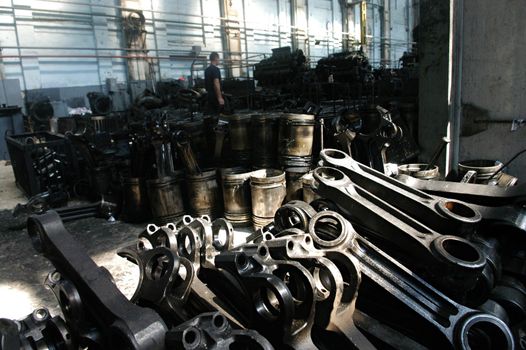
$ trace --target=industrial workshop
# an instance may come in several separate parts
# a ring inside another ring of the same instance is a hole
[[[526,0],[0,0],[0,350],[324,350],[419,349],[526,350],[526,64]]]

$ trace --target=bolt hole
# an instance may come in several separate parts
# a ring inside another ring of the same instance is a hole
[[[509,348],[509,341],[502,329],[492,322],[484,321],[474,323],[468,330],[467,335],[468,344],[470,349],[485,349],[490,350],[505,349]]]
[[[184,336],[184,339],[187,344],[194,344],[196,341],[198,337],[196,332],[193,330],[187,330],[187,331]]]
[[[480,255],[476,248],[465,242],[454,239],[446,239],[442,241],[442,246],[446,252],[455,258],[461,260],[469,262],[476,262],[480,259]]]
[[[248,264],[248,262],[247,257],[243,254],[241,254],[237,256],[236,260],[238,267],[243,268]]]
[[[224,317],[220,315],[216,315],[213,319],[213,323],[216,328],[222,328],[224,326],[226,322]]]
[[[340,171],[336,169],[327,167],[320,167],[315,170],[315,174],[319,177],[323,179],[332,181],[336,181],[340,180],[344,178],[344,174]]]
[[[324,150],[324,153],[327,157],[337,159],[344,159],[348,156],[346,154],[340,151],[336,150]]]
[[[467,218],[471,218],[476,216],[476,214],[474,210],[468,206],[464,204],[458,202],[450,201],[446,201],[444,204],[445,208],[452,213],[459,216]]]
[[[259,252],[259,253],[261,256],[265,256],[267,255],[267,251],[266,247],[260,247]]]
[[[37,321],[41,321],[47,318],[48,317],[48,313],[47,310],[40,308],[42,309],[39,309],[35,310],[34,315],[34,319]]]

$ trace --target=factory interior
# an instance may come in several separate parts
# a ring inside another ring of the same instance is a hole
[[[526,65],[518,59],[526,57],[526,2],[517,0],[0,0],[0,350],[132,349],[137,350],[407,349],[526,350]]]

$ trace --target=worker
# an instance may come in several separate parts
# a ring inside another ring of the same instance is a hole
[[[208,67],[205,71],[205,87],[207,92],[208,100],[208,109],[210,114],[217,114],[223,110],[225,103],[224,99],[222,95],[221,86],[221,74],[219,68],[217,67],[219,63],[219,54],[216,52],[212,52],[209,57],[210,63]]]

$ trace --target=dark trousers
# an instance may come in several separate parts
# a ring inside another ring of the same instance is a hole
[[[216,97],[214,96],[207,98],[207,104],[206,113],[210,115],[218,115],[221,111],[221,107],[218,102]]]

